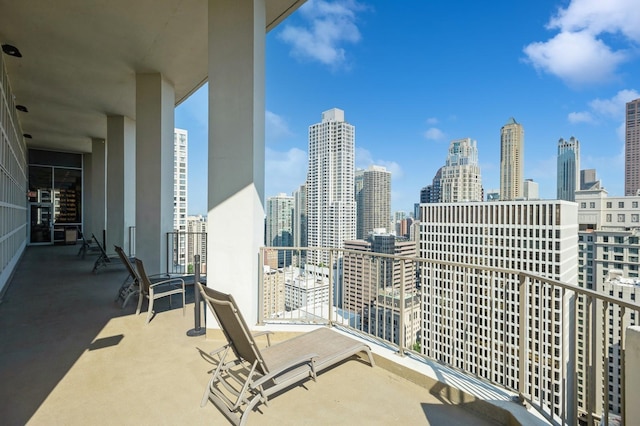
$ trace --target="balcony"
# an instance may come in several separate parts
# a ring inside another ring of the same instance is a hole
[[[169,309],[168,304],[157,306],[157,314],[148,326],[143,315],[135,316],[134,302],[122,309],[113,302],[126,273],[123,267],[112,265],[92,275],[92,255],[83,260],[76,256],[78,246],[28,247],[0,306],[0,383],[0,410],[3,414],[3,424],[161,424],[225,424],[225,419],[211,403],[200,409],[199,402],[212,366],[202,354],[221,346],[223,338],[218,330],[209,329],[206,337],[188,337],[185,332],[194,326],[193,292],[188,300],[187,315],[183,317],[180,309]],[[317,382],[307,382],[271,400],[268,407],[261,407],[249,416],[249,424],[301,424],[333,424],[350,423],[373,424],[492,424],[487,416],[498,416],[501,423],[543,424],[510,398],[513,394],[483,381],[414,355],[400,356],[388,345],[371,340],[378,366],[374,369],[354,359],[322,374]],[[269,328],[277,328],[276,338],[285,338],[309,325],[273,324]]]

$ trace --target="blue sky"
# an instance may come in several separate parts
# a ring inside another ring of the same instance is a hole
[[[594,168],[610,196],[624,195],[624,103],[640,97],[640,8],[635,0],[543,0],[520,2],[497,0],[491,2],[459,1],[423,1],[409,2],[375,1],[327,1],[311,0],[266,36],[266,197],[291,192],[306,180],[308,126],[320,121],[322,112],[335,107],[345,110],[345,119],[356,127],[356,167],[363,168],[373,164],[386,166],[392,173],[392,210],[412,211],[421,187],[430,184],[437,169],[445,163],[450,140],[469,137],[477,140],[484,191],[499,188],[500,129],[512,116],[525,127],[524,176],[539,183],[541,198],[556,198],[556,159],[558,139],[574,136],[580,141],[581,169]],[[189,214],[207,213],[207,90],[206,85],[177,108],[175,126],[189,131]]]

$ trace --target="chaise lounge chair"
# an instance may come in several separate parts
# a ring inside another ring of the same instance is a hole
[[[127,256],[122,248],[116,245],[114,245],[115,250],[123,264],[124,264],[127,270],[128,274],[118,291],[118,294],[115,301],[122,300],[122,308],[124,309],[130,298],[139,295],[141,278],[132,263],[135,262],[135,258]],[[172,278],[167,274],[162,273],[148,276],[152,284]]]
[[[137,272],[137,276],[139,279],[139,298],[136,313],[137,316],[141,311],[144,298],[148,298],[148,310],[146,323],[148,324],[155,313],[153,309],[154,301],[161,298],[169,297],[169,303],[171,308],[172,295],[177,294],[182,294],[182,299],[183,317],[185,314],[186,305],[185,294],[186,292],[184,279],[180,278],[169,278],[164,280],[152,282],[150,278],[146,273],[143,262],[139,258],[134,258]]]
[[[218,357],[218,363],[206,388],[200,406],[205,406],[208,399],[212,401],[221,412],[235,425],[245,425],[250,412],[260,403],[267,404],[269,397],[309,378],[315,380],[318,373],[361,352],[365,353],[371,366],[374,366],[373,356],[367,345],[327,327],[320,328],[285,341],[259,349],[232,296],[196,283],[207,305],[212,311],[228,343],[210,354]],[[230,356],[230,349],[236,359]]]

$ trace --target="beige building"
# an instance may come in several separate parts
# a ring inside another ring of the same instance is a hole
[[[342,306],[345,310],[359,314],[376,301],[381,290],[391,291],[395,289],[400,289],[402,285],[409,295],[416,289],[415,263],[411,261],[403,262],[382,256],[376,256],[376,254],[415,257],[417,244],[413,241],[405,241],[398,239],[393,234],[379,233],[371,233],[367,240],[359,240],[345,241],[345,249],[357,251],[359,253],[345,253],[343,261]]]
[[[510,118],[506,124],[501,128],[500,135],[501,148],[500,169],[500,199],[504,201],[515,200],[523,198],[523,185],[524,153],[524,130],[522,125],[517,122],[514,118]]]

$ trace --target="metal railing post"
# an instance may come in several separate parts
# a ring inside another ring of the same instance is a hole
[[[206,328],[201,327],[201,299],[200,294],[197,283],[201,282],[200,281],[200,256],[195,254],[194,259],[194,328],[187,331],[187,335],[192,337],[196,336],[200,336],[206,333]]]
[[[405,311],[405,259],[400,259],[401,271],[401,283],[400,290],[399,329],[398,331],[399,335],[399,355],[403,357],[405,356],[405,328],[404,330],[405,323],[404,319]]]

